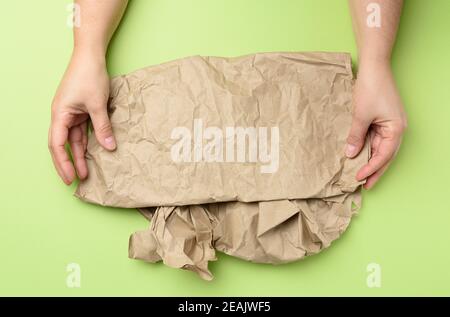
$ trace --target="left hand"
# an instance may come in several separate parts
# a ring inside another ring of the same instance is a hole
[[[372,188],[389,166],[393,160],[400,146],[403,133],[407,125],[407,119],[394,79],[389,62],[374,62],[372,63],[362,63],[356,81],[353,94],[353,101],[354,109],[352,125],[347,141],[346,151],[346,155],[351,158],[355,157],[361,150],[364,145],[367,133],[369,132],[372,152],[369,162],[359,170],[356,176],[357,181],[366,179],[365,188],[368,189]]]

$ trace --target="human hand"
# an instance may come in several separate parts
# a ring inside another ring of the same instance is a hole
[[[372,63],[362,63],[357,78],[354,89],[353,98],[354,110],[351,130],[347,140],[346,153],[347,157],[353,158],[360,152],[364,144],[367,132],[369,133],[371,149],[372,153],[369,162],[358,171],[356,178],[359,181],[366,179],[365,188],[368,189],[372,188],[386,170],[394,158],[400,146],[403,133],[407,125],[406,115],[403,107],[401,99],[397,90],[389,62],[374,62]]]
[[[88,172],[85,156],[87,144],[87,131],[89,117],[92,121],[95,135],[99,143],[106,149],[111,151],[115,149],[116,145],[107,111],[107,103],[109,96],[109,78],[107,73],[104,55],[74,50],[71,60],[54,98],[52,105],[52,115],[48,143],[55,167],[62,180],[68,185],[72,183],[75,178],[75,169],[79,179],[86,179]],[[73,165],[65,148],[66,141],[69,143],[74,165]]]

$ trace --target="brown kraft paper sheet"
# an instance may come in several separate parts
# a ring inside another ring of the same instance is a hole
[[[78,185],[76,196],[88,202],[115,207],[137,208],[152,221],[149,230],[135,232],[130,239],[129,257],[154,262],[161,260],[169,266],[196,271],[202,278],[211,279],[207,261],[216,260],[215,249],[253,262],[272,263],[290,262],[318,252],[329,245],[346,229],[361,200],[360,185],[355,179],[356,171],[370,158],[367,144],[355,159],[347,159],[344,154],[345,143],[351,123],[351,103],[353,79],[350,55],[345,53],[316,53],[262,53],[233,58],[207,57],[194,56],[146,68],[112,79],[109,107],[111,121],[118,146],[115,152],[104,151],[91,134],[89,139],[87,157],[90,176]]]

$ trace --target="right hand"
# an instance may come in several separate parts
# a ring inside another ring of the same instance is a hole
[[[109,96],[109,80],[104,55],[75,51],[57,91],[52,104],[52,113],[48,144],[56,170],[63,181],[68,185],[72,183],[76,175],[81,179],[85,179],[88,175],[88,171],[85,156],[87,145],[87,131],[89,118],[91,119],[97,140],[105,149],[112,151],[117,147],[107,112],[107,103]],[[73,165],[65,148],[66,141],[69,143],[74,164]]]

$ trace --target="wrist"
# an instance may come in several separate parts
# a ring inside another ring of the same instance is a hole
[[[360,58],[358,65],[358,75],[362,75],[366,74],[370,75],[376,73],[386,73],[386,72],[390,73],[391,71],[391,66],[390,59],[388,58],[383,58],[363,57],[365,58]]]
[[[72,59],[81,60],[86,61],[91,63],[104,64],[106,65],[106,48],[100,45],[85,45],[75,44],[73,50],[72,55]]]

